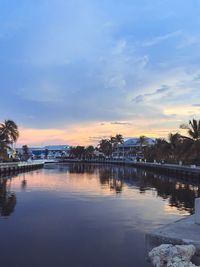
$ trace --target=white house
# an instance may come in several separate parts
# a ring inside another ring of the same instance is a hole
[[[142,144],[141,145],[140,138],[130,138],[124,141],[124,143],[122,144],[117,145],[116,149],[115,150],[112,155],[114,159],[115,158],[127,158],[134,159],[138,157],[141,158],[144,156],[141,153],[141,147],[150,146],[155,144],[155,139],[149,138],[148,137],[144,140],[146,141]]]

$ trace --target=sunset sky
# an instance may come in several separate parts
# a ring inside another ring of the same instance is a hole
[[[74,145],[96,143],[101,138],[120,133],[127,137],[143,135],[154,137],[166,137],[169,132],[177,131],[180,124],[194,117],[199,119],[200,107],[200,0],[185,1],[181,0],[38,0],[21,0],[15,1],[7,0],[0,0],[0,90],[1,94],[0,115],[0,121],[7,119],[14,119],[20,127],[20,138],[17,145],[25,144],[30,145],[65,144]]]

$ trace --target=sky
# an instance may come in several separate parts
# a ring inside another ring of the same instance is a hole
[[[0,93],[1,97],[0,112],[0,121],[7,119],[13,119],[19,125],[20,133],[18,145],[35,145],[60,144],[81,145],[96,144],[99,139],[120,133],[128,138],[143,135],[154,137],[167,137],[169,132],[175,132],[179,130],[179,125],[193,118],[199,119],[200,105],[200,0],[95,0],[0,0]]]

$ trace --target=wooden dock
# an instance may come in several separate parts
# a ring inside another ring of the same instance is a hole
[[[44,166],[44,162],[40,161],[35,161],[37,162],[31,161],[33,162],[22,162],[4,163],[0,163],[0,176],[8,175],[13,173],[22,172],[33,170],[40,168],[42,168]]]

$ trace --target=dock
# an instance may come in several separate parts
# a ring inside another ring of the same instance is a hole
[[[42,168],[44,166],[44,162],[42,161],[33,161],[29,162],[20,162],[4,163],[0,163],[0,176],[8,175],[13,173],[23,172],[33,170],[40,168]]]

